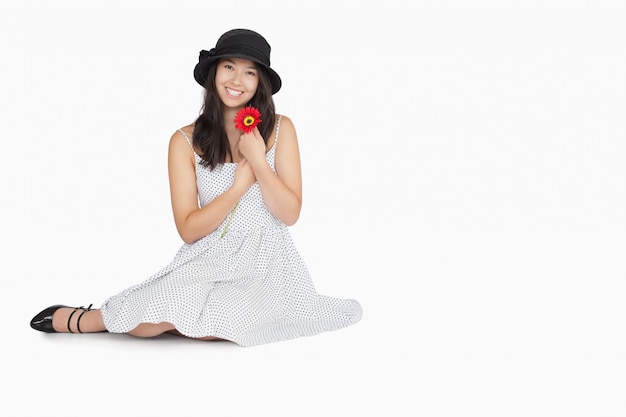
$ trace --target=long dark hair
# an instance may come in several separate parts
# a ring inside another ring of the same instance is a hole
[[[233,121],[224,121],[224,107],[216,91],[215,78],[217,65],[213,64],[209,69],[204,87],[205,91],[204,102],[199,116],[196,120],[193,135],[193,145],[200,153],[203,165],[214,169],[218,164],[226,162],[227,155],[233,161],[229,142],[227,137],[224,123]],[[271,85],[266,69],[258,65],[259,82],[256,93],[247,105],[257,108],[260,112],[262,121],[258,126],[260,132],[266,143],[272,136],[272,132],[276,117]]]

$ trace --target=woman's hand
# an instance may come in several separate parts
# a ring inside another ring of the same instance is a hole
[[[239,140],[238,146],[240,154],[248,161],[254,165],[262,161],[265,162],[266,144],[257,127],[249,133],[242,133]]]
[[[232,187],[238,190],[242,195],[256,182],[256,178],[253,170],[250,164],[246,159],[242,159],[237,165],[235,172],[235,176],[234,181]]]

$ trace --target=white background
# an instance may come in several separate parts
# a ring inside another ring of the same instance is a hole
[[[239,416],[624,416],[626,412],[625,274],[626,190],[626,11],[621,0],[517,1],[225,1],[216,6],[207,1],[18,1],[0,6],[1,235],[2,409],[15,416],[208,415]],[[341,331],[246,349],[227,343],[204,343],[168,336],[143,340],[124,335],[47,335],[31,330],[27,322],[48,304],[99,305],[109,296],[147,278],[169,262],[182,243],[175,230],[170,208],[166,161],[169,136],[198,115],[203,93],[191,75],[200,50],[212,48],[220,34],[238,26],[260,31],[272,45],[272,64],[285,83],[275,98],[278,112],[291,116],[298,132],[302,155],[305,197],[301,219],[291,230],[320,294],[359,299],[364,309],[363,321]]]

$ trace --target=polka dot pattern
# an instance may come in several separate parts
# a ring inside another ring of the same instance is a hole
[[[241,346],[251,346],[276,342],[338,329],[354,324],[361,319],[362,309],[356,300],[335,298],[318,294],[309,273],[292,240],[288,228],[268,210],[263,201],[259,185],[255,183],[241,199],[233,215],[226,234],[221,236],[230,216],[213,232],[192,244],[184,244],[169,264],[149,278],[107,299],[100,307],[107,330],[112,333],[126,333],[141,323],[172,322],[179,332],[190,337],[214,336],[232,341]],[[196,154],[196,174],[200,205],[204,206],[226,190],[233,182],[236,163],[222,163],[213,170],[200,164],[201,158]],[[266,157],[268,163],[274,170],[274,159],[280,125],[279,116],[273,145]],[[192,141],[181,131],[190,145]]]

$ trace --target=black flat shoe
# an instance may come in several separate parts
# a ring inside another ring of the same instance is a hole
[[[64,305],[53,305],[43,310],[34,317],[33,318],[30,323],[31,328],[40,331],[48,333],[59,333],[53,328],[52,321],[54,313],[61,308],[74,308],[74,311],[70,315],[68,319],[68,332],[73,333],[70,327],[70,321],[72,317],[77,310],[82,310],[82,311],[77,320],[76,326],[79,333],[83,333],[80,330],[80,320],[83,314],[91,309],[92,304],[88,308],[80,307],[71,307]]]

